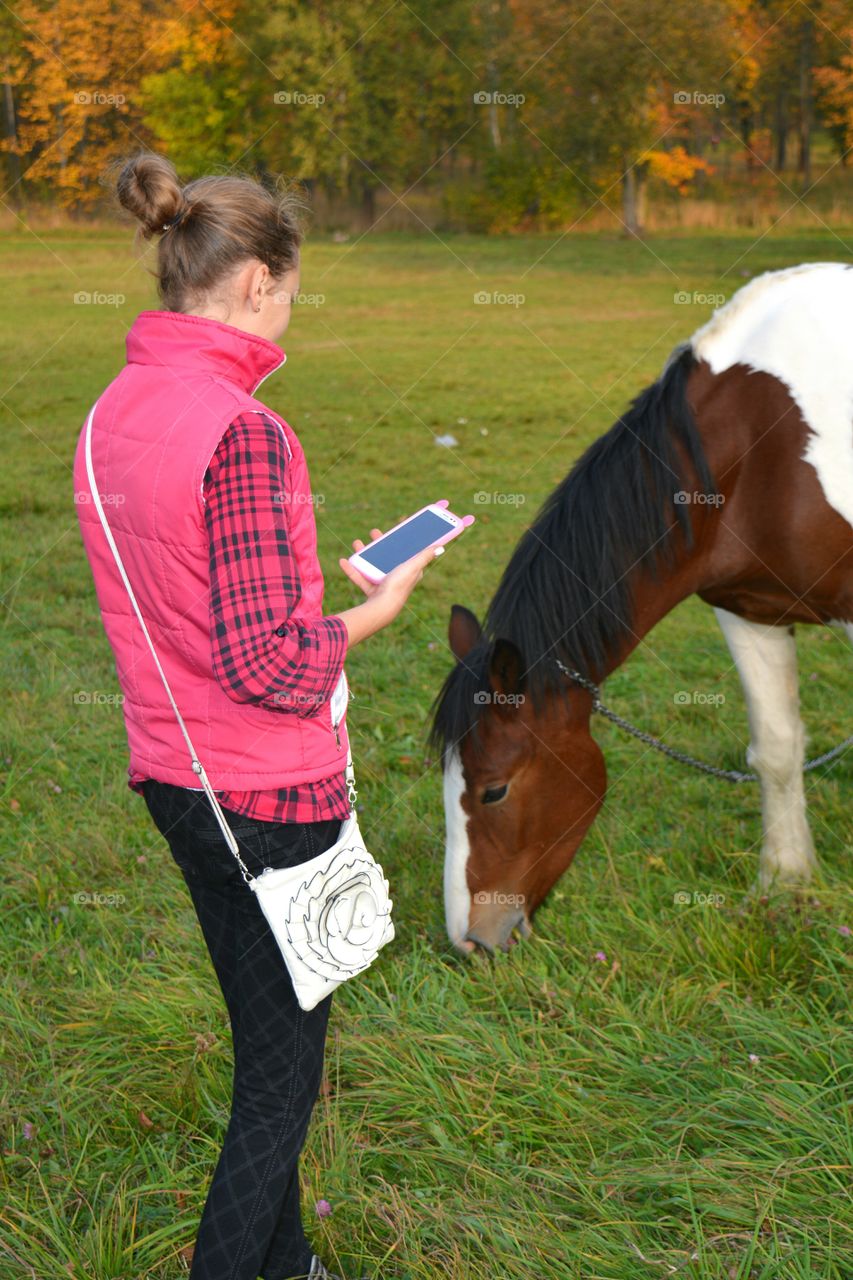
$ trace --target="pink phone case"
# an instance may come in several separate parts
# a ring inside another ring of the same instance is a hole
[[[399,528],[414,519],[425,511],[437,507],[445,509],[449,508],[449,500],[442,499],[428,504],[383,533],[382,538],[365,545],[362,552],[353,553],[349,558],[351,562]],[[430,545],[437,547],[442,547],[448,542],[453,539],[475,522],[475,517],[469,514],[463,517],[455,516],[455,513],[447,512],[461,523],[449,529],[447,533]],[[375,582],[379,582],[387,575],[373,566],[358,564],[357,568],[364,576]]]

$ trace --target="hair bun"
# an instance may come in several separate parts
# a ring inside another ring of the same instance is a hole
[[[164,157],[152,152],[140,152],[123,164],[116,180],[116,194],[120,204],[139,221],[143,235],[148,238],[185,219],[193,207],[183,197],[181,185],[175,167]]]
[[[162,226],[161,230],[165,231],[176,228],[184,223],[195,211],[195,206],[191,203],[183,200],[181,206],[171,220]]]
[[[254,175],[232,172],[205,175],[182,183],[171,161],[150,151],[141,150],[131,156],[113,161],[106,172],[118,202],[139,221],[135,247],[142,248],[139,240],[157,236],[156,269],[149,273],[155,277],[164,310],[182,312],[216,306],[231,315],[234,270],[253,260],[265,264],[276,287],[298,263],[303,234],[299,215],[305,204],[300,191],[278,179],[273,187],[259,181]],[[192,228],[188,235],[177,233],[188,225]]]

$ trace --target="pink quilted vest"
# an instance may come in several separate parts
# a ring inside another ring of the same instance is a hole
[[[239,414],[259,410],[281,426],[288,449],[286,515],[303,591],[292,618],[308,622],[321,617],[324,583],[316,552],[316,533],[307,466],[299,441],[286,422],[253,396],[261,381],[285,362],[277,344],[215,320],[166,311],[142,311],[127,334],[127,364],[97,400],[92,426],[93,467],[104,510],[156,649],[197,752],[214,789],[263,790],[317,780],[342,772],[347,764],[346,720],[334,725],[331,704],[278,710],[231,700],[213,674],[210,634],[208,548],[202,487],[205,470],[228,425]],[[199,787],[184,740],[115,564],[91,499],[81,431],[74,462],[75,501],[105,629],[114,652],[130,751],[129,773],[188,787]]]

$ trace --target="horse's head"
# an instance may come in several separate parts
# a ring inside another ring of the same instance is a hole
[[[475,615],[454,605],[449,628],[450,647],[458,662],[438,700],[434,733],[444,750],[444,796],[447,833],[444,882],[447,929],[452,942],[462,950],[508,948],[516,928],[526,937],[534,913],[569,864],[603,800],[607,781],[602,753],[588,730],[592,695],[572,685],[570,692],[532,699],[526,696],[530,683],[523,653],[508,639],[486,643]]]

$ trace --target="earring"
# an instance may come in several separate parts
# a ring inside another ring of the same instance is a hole
[[[261,304],[259,303],[254,308],[255,312],[260,312],[261,308]]]

